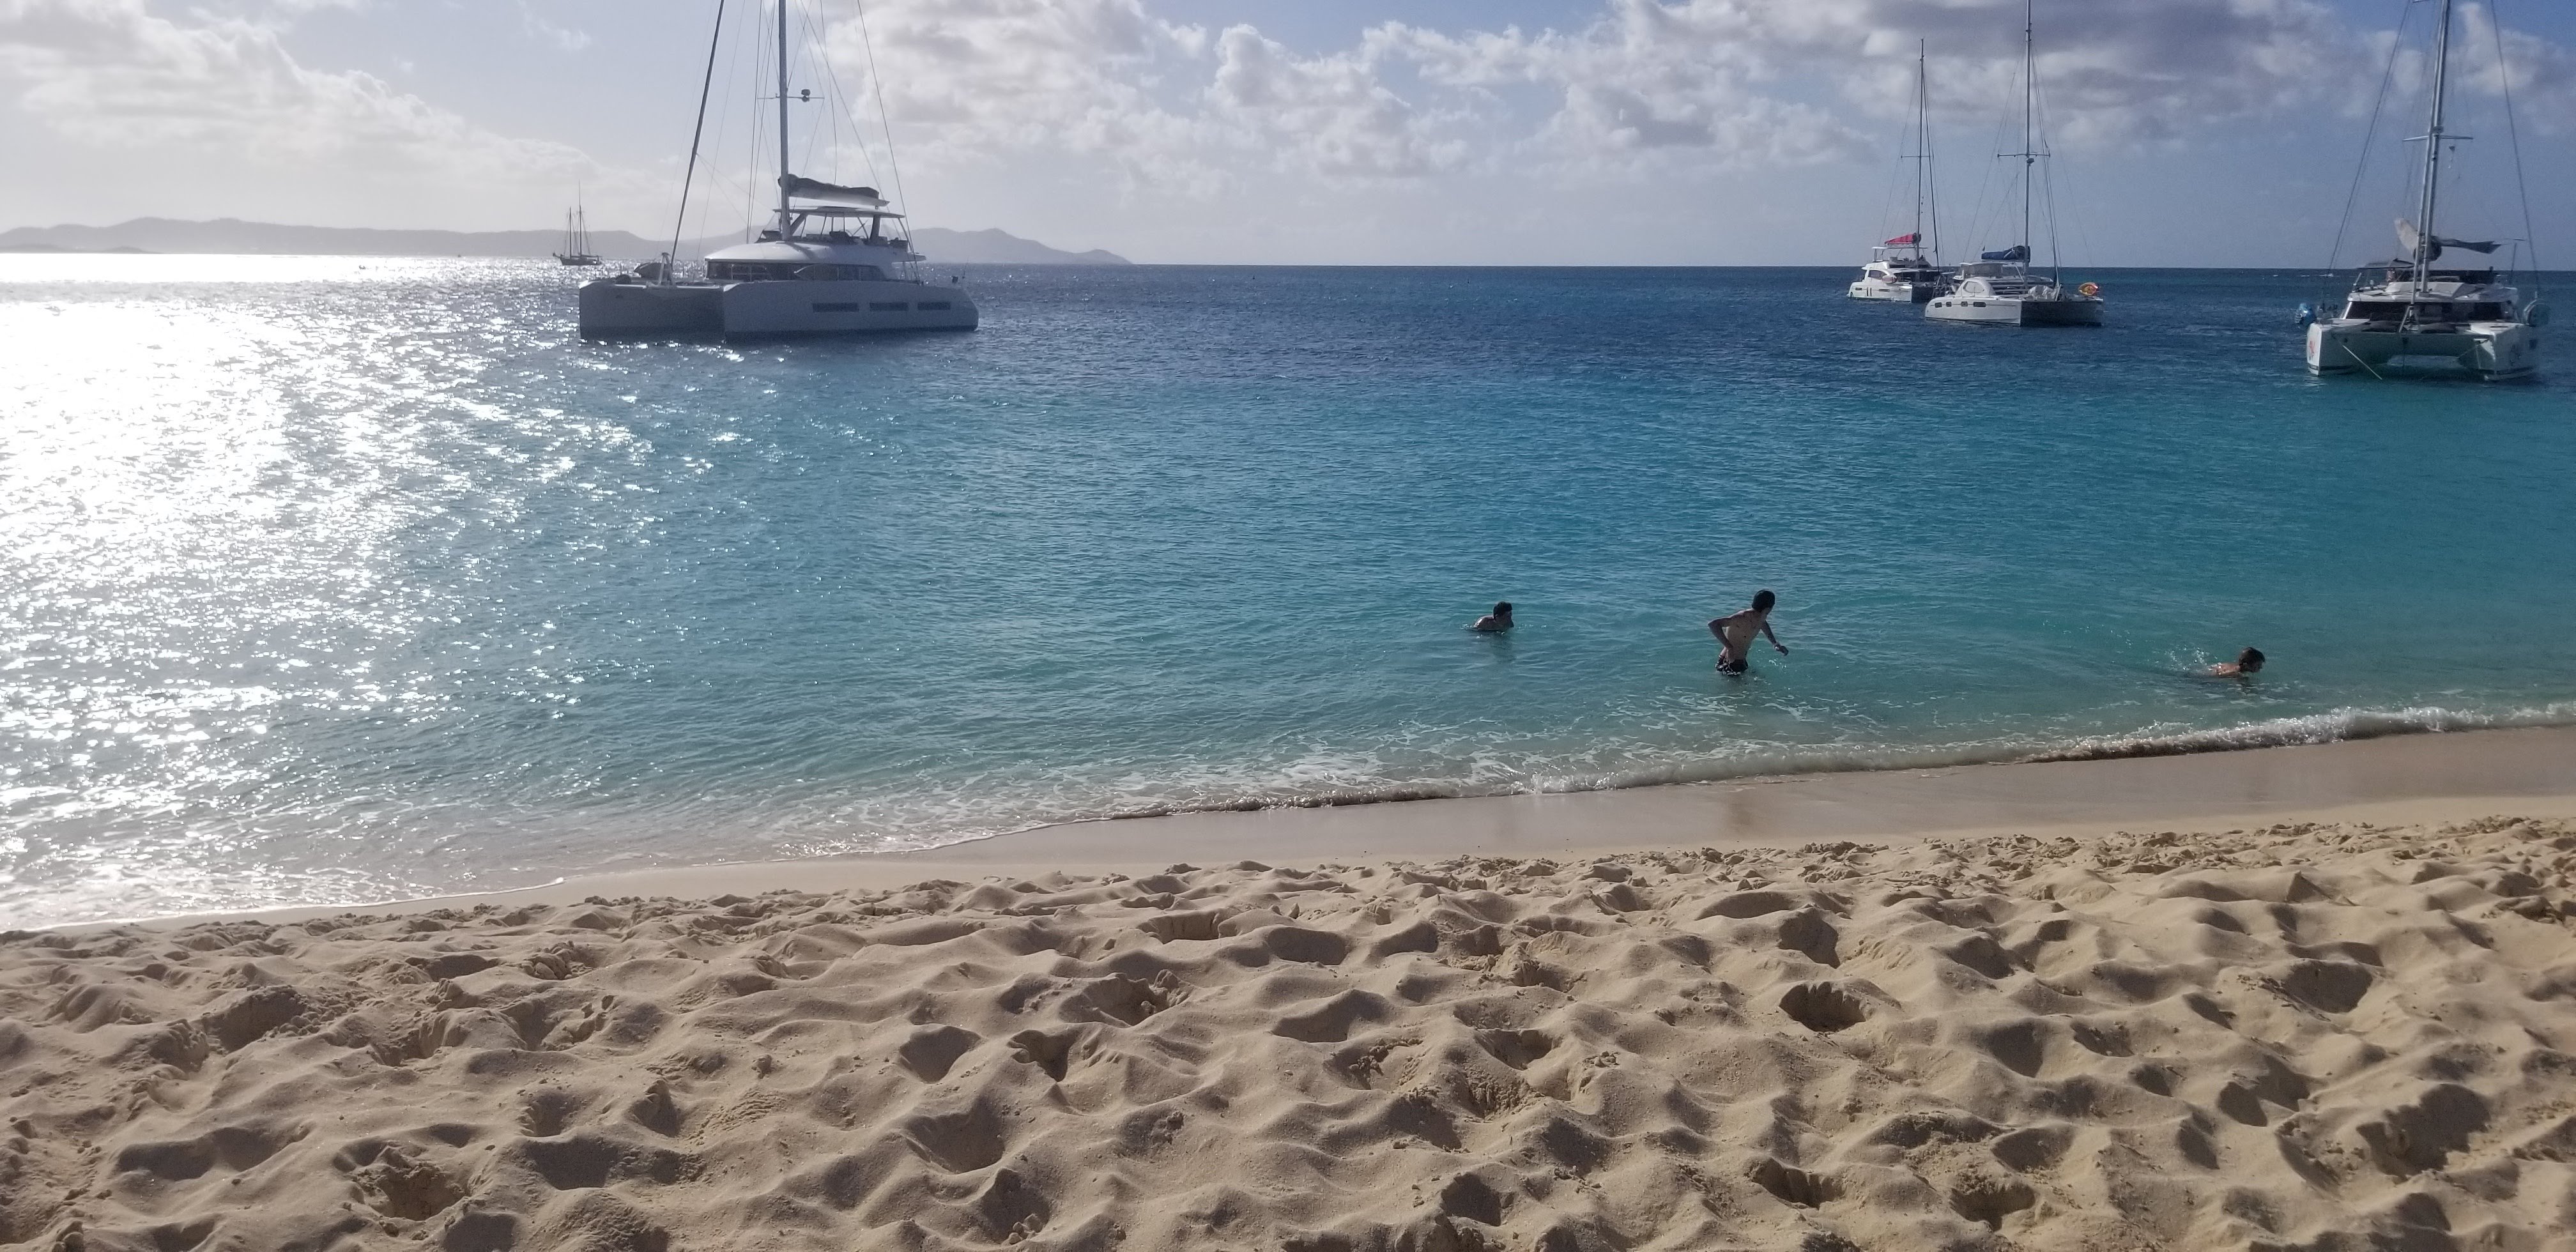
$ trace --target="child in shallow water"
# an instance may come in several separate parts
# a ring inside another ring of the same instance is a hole
[[[2246,678],[2254,675],[2262,669],[2266,661],[2265,655],[2257,648],[2248,647],[2243,649],[2236,661],[2229,663],[2222,663],[2211,666],[2207,672],[2209,676]]]
[[[1722,644],[1717,666],[1718,673],[1741,676],[1749,671],[1749,651],[1757,635],[1770,641],[1779,655],[1786,656],[1789,650],[1778,641],[1767,620],[1776,603],[1776,596],[1770,589],[1757,590],[1748,609],[1710,621],[1707,626]]]
[[[1482,633],[1499,633],[1511,631],[1513,624],[1513,605],[1509,602],[1496,602],[1491,613],[1479,618],[1468,628],[1472,631]]]

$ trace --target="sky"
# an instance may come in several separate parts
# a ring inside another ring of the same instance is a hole
[[[800,173],[885,187],[925,226],[1002,229],[1067,249],[1105,248],[1147,262],[1349,264],[1847,264],[1913,219],[1912,175],[1901,161],[1918,47],[1928,47],[1940,220],[1948,253],[2018,242],[2018,200],[1999,152],[2017,149],[2022,0],[867,0],[790,0],[796,48],[790,135]],[[0,227],[224,216],[317,225],[509,229],[557,224],[578,190],[594,226],[672,235],[717,0],[0,0]],[[2439,0],[2037,0],[2039,66],[2057,247],[2076,265],[2322,266],[2352,203],[2339,262],[2389,254],[2425,103],[2425,44]],[[2455,30],[2453,167],[2440,234],[2534,240],[2543,264],[2576,269],[2576,2],[2463,3]],[[761,0],[728,0],[686,234],[738,231],[764,170]],[[2517,131],[2533,226],[2526,232],[2511,151]],[[2383,76],[2391,80],[2375,143],[2365,144]]]

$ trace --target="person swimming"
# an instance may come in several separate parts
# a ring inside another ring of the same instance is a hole
[[[1510,631],[1513,627],[1513,605],[1507,601],[1501,601],[1494,605],[1491,613],[1477,619],[1468,629],[1480,633],[1501,633]]]
[[[2246,678],[2257,674],[2265,665],[2266,657],[2259,649],[2248,647],[2241,651],[2235,662],[2212,665],[2207,671],[2208,676]]]
[[[1772,633],[1768,618],[1777,600],[1772,590],[1764,589],[1756,593],[1749,609],[1710,621],[1708,625],[1711,633],[1720,639],[1722,647],[1716,667],[1720,673],[1739,675],[1749,672],[1749,651],[1757,634],[1768,638],[1780,655],[1787,656],[1789,651]]]

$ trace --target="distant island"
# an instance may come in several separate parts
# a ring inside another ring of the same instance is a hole
[[[92,249],[69,247],[47,242],[35,242],[0,246],[0,252],[47,254],[95,253],[130,255],[155,255],[154,250],[127,245]]]
[[[207,221],[141,218],[113,226],[23,227],[0,233],[0,253],[115,253],[525,257],[546,257],[562,246],[562,233],[555,230],[476,232],[299,226],[225,219]],[[950,264],[1079,265],[1125,265],[1131,262],[1108,251],[1068,252],[997,230],[957,231],[925,227],[913,231],[914,246],[933,262]],[[667,246],[621,231],[592,231],[592,250],[613,261],[640,260],[658,256]],[[686,242],[683,255],[696,256],[738,240],[728,236]]]

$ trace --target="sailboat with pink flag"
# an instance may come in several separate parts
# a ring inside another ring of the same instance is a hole
[[[1873,248],[1870,261],[1863,267],[1860,277],[1850,285],[1848,295],[1854,299],[1920,303],[1931,300],[1939,291],[1943,276],[1940,266],[1925,253],[1921,232],[1894,237]]]
[[[1944,278],[1938,259],[1937,195],[1933,181],[1931,147],[1928,125],[1928,45],[1918,49],[1916,117],[1908,146],[1912,151],[1900,154],[1900,161],[1914,163],[1915,199],[1912,230],[1877,244],[1857,280],[1850,284],[1847,294],[1854,299],[1914,303],[1927,302],[1939,294]],[[1926,233],[1927,218],[1931,225],[1930,235]]]

